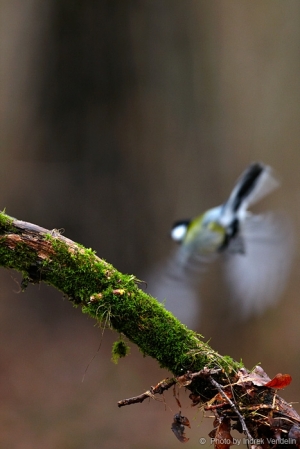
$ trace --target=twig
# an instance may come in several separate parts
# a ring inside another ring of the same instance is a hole
[[[209,369],[205,367],[203,370],[194,373],[189,371],[183,375],[177,377],[171,378],[167,378],[158,383],[155,387],[151,386],[149,390],[137,396],[122,400],[118,402],[118,407],[139,403],[143,402],[146,398],[152,397],[156,394],[161,394],[165,391],[172,387],[173,385],[178,384],[181,386],[185,386],[190,385],[194,378],[201,377],[208,377],[221,371],[221,369]]]
[[[176,378],[177,382],[178,383],[182,386],[185,386],[190,384],[195,378],[200,377],[205,377],[209,378],[212,375],[220,373],[223,370],[219,368],[215,369],[210,369],[206,367],[203,367],[205,368],[197,372],[193,372],[189,371],[183,375],[179,376]]]
[[[177,382],[176,378],[167,378],[158,383],[155,387],[151,386],[149,390],[142,394],[137,396],[119,401],[118,402],[118,407],[129,405],[136,403],[141,403],[146,399],[150,397],[152,397],[156,394],[161,394],[165,391],[172,387]]]
[[[211,383],[215,386],[223,398],[228,402],[231,407],[235,412],[239,418],[243,431],[247,436],[248,440],[253,440],[253,439],[245,423],[245,421],[242,415],[235,404],[226,394],[223,389],[221,385],[217,382],[210,376],[209,375],[209,379]]]

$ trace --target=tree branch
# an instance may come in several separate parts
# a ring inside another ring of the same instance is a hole
[[[63,236],[56,230],[48,230],[35,225],[14,219],[1,212],[0,217],[0,265],[6,268],[11,268],[23,273],[23,290],[30,283],[45,282],[60,290],[77,306],[81,306],[83,312],[107,324],[136,344],[144,354],[155,358],[161,365],[177,375],[188,370],[198,371],[205,366],[209,367],[219,365],[227,371],[237,370],[241,365],[228,358],[223,359],[204,342],[199,335],[184,326],[156,300],[137,287],[140,281],[134,276],[120,273],[110,264],[97,256],[95,252],[80,245]]]
[[[164,387],[175,384],[190,389],[193,405],[198,405],[215,410],[220,419],[225,416],[236,422],[242,415],[242,430],[246,428],[256,437],[263,436],[272,436],[280,434],[296,436],[297,445],[300,441],[300,417],[286,402],[277,396],[275,390],[267,386],[265,382],[257,383],[241,365],[227,356],[222,357],[205,342],[200,335],[190,330],[180,322],[157,301],[138,287],[140,281],[134,276],[120,273],[110,264],[97,256],[95,252],[80,245],[63,236],[55,229],[51,231],[10,217],[0,212],[0,266],[21,272],[23,276],[22,286],[24,290],[29,283],[46,282],[63,292],[75,306],[80,306],[83,312],[108,325],[137,345],[143,353],[156,359],[162,367],[166,368],[177,378],[166,384],[160,383],[132,402],[142,402],[145,398],[162,392]],[[114,346],[114,356],[125,356],[124,344],[120,343]],[[223,390],[223,397],[216,389],[216,385]],[[200,372],[208,375],[192,375]],[[217,383],[212,383],[212,375]]]

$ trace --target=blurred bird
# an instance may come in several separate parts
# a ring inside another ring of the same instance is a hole
[[[191,220],[182,220],[175,223],[171,231],[171,238],[181,245],[173,260],[169,263],[167,273],[169,277],[176,281],[176,289],[184,295],[192,296],[203,274],[208,263],[213,261],[218,257],[222,257],[225,279],[228,284],[231,301],[238,307],[241,317],[248,318],[251,314],[260,313],[278,299],[284,288],[291,264],[293,248],[293,232],[289,221],[284,214],[274,213],[258,215],[251,214],[247,209],[279,186],[279,182],[271,168],[263,163],[253,163],[245,170],[237,181],[227,201],[223,204],[211,209]],[[167,295],[167,306],[172,303],[172,294]],[[167,293],[166,287],[163,292]]]

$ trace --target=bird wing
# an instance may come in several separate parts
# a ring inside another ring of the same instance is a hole
[[[228,284],[231,299],[237,307],[243,317],[246,318],[254,314],[259,314],[263,312],[265,308],[276,302],[279,298],[283,291],[290,271],[294,246],[294,235],[293,228],[290,221],[284,214],[278,213],[271,213],[263,215],[251,215],[246,218],[242,225],[241,234],[244,240],[244,253],[224,253],[224,264],[225,278]]]
[[[255,185],[251,192],[245,200],[245,209],[258,202],[264,197],[271,193],[274,190],[280,186],[280,182],[275,173],[273,169],[269,166],[265,166]]]
[[[271,167],[260,163],[253,163],[245,170],[239,178],[227,201],[223,206],[222,215],[220,219],[220,223],[225,226],[231,224],[234,215],[236,215],[243,219],[247,209],[252,205],[259,201],[278,187],[280,183]]]
[[[147,284],[147,292],[157,299],[165,304],[166,309],[170,311],[185,324],[191,328],[197,327],[199,323],[200,302],[199,287],[200,282],[207,268],[207,265],[214,260],[216,256],[207,256],[191,255],[184,246],[180,246],[168,259],[156,265],[145,277]]]

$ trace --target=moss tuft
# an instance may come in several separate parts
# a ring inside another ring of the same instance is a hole
[[[10,231],[14,232],[16,229],[13,225],[13,223],[14,219],[5,214],[5,208],[4,210],[0,212],[0,229],[3,231],[9,232]]]
[[[116,364],[117,364],[119,359],[128,355],[130,351],[130,347],[121,339],[113,343],[112,352],[112,361]]]

